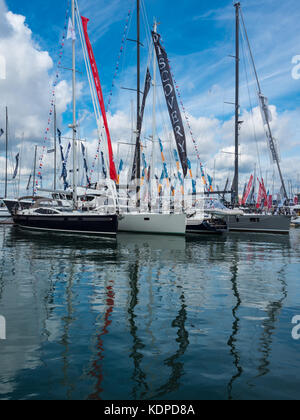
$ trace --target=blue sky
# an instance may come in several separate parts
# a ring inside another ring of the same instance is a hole
[[[232,1],[221,0],[214,4],[206,0],[172,0],[144,0],[150,25],[155,15],[161,24],[160,29],[192,126],[204,164],[210,172],[215,168],[220,183],[229,172],[233,160],[221,151],[230,151],[233,143],[232,106],[223,104],[234,100],[234,60],[228,56],[234,54],[235,14]],[[300,5],[298,0],[288,0],[284,2],[277,0],[244,0],[242,7],[264,94],[269,98],[273,115],[274,132],[280,143],[283,168],[287,179],[292,179],[296,185],[300,164],[300,128],[299,117],[300,81],[292,78],[292,58],[300,54],[300,32],[297,28],[300,17]],[[81,13],[91,19],[89,30],[95,53],[105,96],[109,93],[128,10],[134,10],[135,0],[118,0],[78,0]],[[5,0],[8,11],[26,17],[25,23],[32,32],[30,41],[37,50],[47,52],[53,61],[57,62],[58,44],[63,28],[67,0],[37,1]],[[241,170],[246,180],[257,161],[257,146],[261,152],[260,162],[263,171],[274,171],[266,156],[264,133],[260,123],[258,110],[249,114],[250,104],[257,106],[255,91],[249,67],[242,54],[241,67],[241,111],[245,124],[241,131],[242,157]],[[120,90],[121,86],[135,87],[135,47],[129,42],[114,92],[111,111],[111,122],[113,139],[124,139],[124,133],[130,122],[129,107],[133,95]],[[86,113],[91,113],[91,104],[88,99],[88,88],[85,77],[80,76],[81,92],[79,103]],[[62,125],[68,123],[70,103],[66,102],[61,109],[67,111],[63,115]],[[83,130],[86,137],[92,133],[91,114]],[[70,54],[66,43],[66,54],[63,63],[67,68],[70,64]],[[135,24],[133,19],[128,37],[135,38]],[[147,58],[147,48],[143,48],[142,59],[144,71]],[[245,66],[248,72],[250,99],[244,70]],[[65,71],[61,77],[69,83],[70,75]],[[84,64],[79,59],[78,68],[84,72]],[[188,149],[194,161],[192,143]],[[146,46],[145,32],[142,28],[142,38]],[[54,68],[49,66],[48,73],[50,78]],[[151,118],[149,110],[146,114],[146,120]],[[0,106],[6,102],[0,97]],[[253,132],[258,139],[253,140]],[[250,160],[250,151],[254,156]]]

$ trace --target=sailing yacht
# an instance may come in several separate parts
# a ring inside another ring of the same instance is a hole
[[[273,160],[277,166],[285,199],[288,199],[287,192],[280,165],[279,158],[272,132],[270,124],[269,110],[262,92],[247,32],[241,9],[241,4],[238,2],[234,4],[236,12],[236,77],[235,122],[235,170],[232,195],[232,205],[238,208],[239,194],[239,141],[240,117],[239,75],[240,71],[240,19],[242,18],[243,27],[245,32],[247,41],[258,89],[258,94],[267,136]],[[235,215],[230,214],[230,209],[227,215],[223,214],[227,222],[229,231],[248,232],[256,232],[273,233],[288,234],[290,230],[291,220],[291,216],[287,215],[267,214],[263,215],[254,213],[252,214],[247,214],[242,211],[241,214]]]
[[[76,39],[74,35],[72,38],[72,71],[73,109],[73,122],[70,126],[73,133],[73,173],[72,202],[65,206],[59,200],[33,197],[34,204],[28,208],[14,206],[12,213],[13,220],[15,225],[23,229],[42,231],[78,234],[107,236],[112,237],[116,236],[118,227],[118,216],[115,209],[113,213],[108,213],[105,205],[98,207],[93,211],[80,208],[78,201],[76,173],[76,137],[77,131],[76,108],[76,76],[75,53],[75,45]],[[75,31],[75,0],[72,0],[72,19],[73,31]]]
[[[140,0],[137,0],[137,118],[136,141],[133,168],[136,190],[136,206],[128,212],[128,208],[124,209],[124,206],[120,206],[119,231],[124,232],[141,233],[171,235],[185,235],[186,231],[186,217],[184,213],[178,214],[158,212],[154,210],[145,212],[141,210],[141,132],[144,107],[147,94],[150,88],[149,77],[146,77],[146,81],[142,106],[140,100],[140,45]],[[154,58],[153,97],[154,101],[153,108],[153,132],[152,139],[153,143],[158,140],[156,134],[155,111],[156,87],[156,57],[158,61],[157,50],[154,44]],[[153,39],[156,35],[157,25],[154,24]],[[146,75],[149,76],[149,71]],[[149,83],[147,87],[147,82]]]

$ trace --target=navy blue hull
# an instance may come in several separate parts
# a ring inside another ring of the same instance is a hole
[[[105,236],[114,236],[117,234],[118,226],[118,215],[72,215],[68,216],[62,215],[63,216],[25,215],[15,215],[13,218],[15,224],[22,228],[34,230],[60,232],[78,234],[83,234]]]

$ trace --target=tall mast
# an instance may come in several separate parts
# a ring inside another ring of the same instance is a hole
[[[149,193],[150,201],[150,206],[151,208],[152,192],[152,187],[153,185],[152,180],[154,180],[155,174],[155,166],[154,162],[155,150],[156,128],[156,75],[157,71],[156,62],[156,53],[155,46],[153,46],[153,77],[152,81],[153,89],[153,110],[152,131],[152,148],[151,161],[150,194]],[[154,26],[153,30],[156,34],[157,30],[157,23],[155,19],[154,22]]]
[[[7,198],[8,186],[8,108],[6,105],[6,152],[5,169],[5,197],[3,198]]]
[[[137,184],[137,207],[140,208],[140,191],[141,169],[141,158],[140,131],[140,75],[140,0],[137,0],[137,131],[137,168],[136,172]]]
[[[57,143],[56,136],[57,126],[57,122],[56,105],[54,105],[54,191],[56,191],[56,177],[57,159]]]
[[[73,132],[73,203],[75,209],[77,206],[77,192],[76,177],[77,173],[76,156],[76,72],[75,49],[75,36],[73,36],[72,45],[72,72],[73,76],[72,79],[73,101],[73,122],[72,126]],[[75,0],[72,0],[72,19],[73,31],[75,31]]]
[[[240,108],[239,99],[239,82],[240,60],[240,47],[239,43],[240,27],[240,21],[239,17],[240,9],[240,2],[234,4],[236,11],[236,53],[235,57],[236,61],[236,76],[235,99],[235,170],[233,188],[232,204],[236,204],[238,202],[239,186],[239,112]]]

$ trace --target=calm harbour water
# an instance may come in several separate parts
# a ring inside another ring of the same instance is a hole
[[[0,341],[0,399],[120,399],[124,400],[155,399],[183,400],[188,399],[300,399],[300,342],[292,339],[292,318],[300,313],[300,230],[293,229],[290,237],[234,234],[222,237],[211,237],[192,239],[127,235],[120,235],[116,241],[96,239],[27,233],[8,227],[0,227],[0,315],[5,316],[7,324],[7,341]]]

